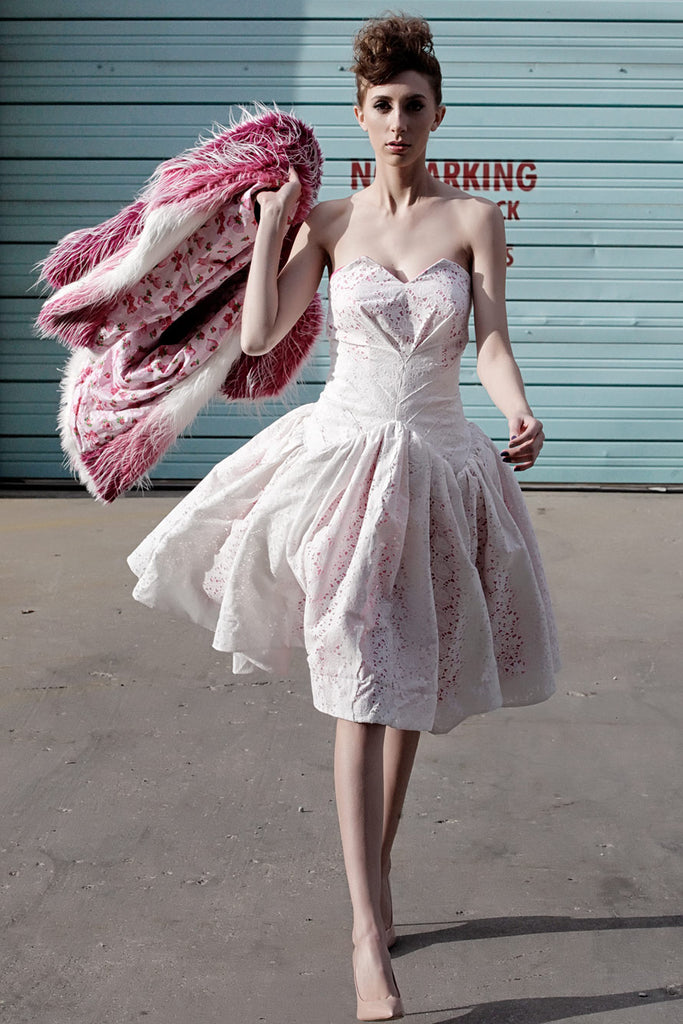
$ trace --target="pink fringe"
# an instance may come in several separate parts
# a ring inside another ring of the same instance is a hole
[[[303,315],[288,334],[272,349],[264,355],[256,357],[244,353],[233,363],[220,392],[230,400],[248,399],[255,400],[280,394],[307,358],[323,326],[323,312],[320,295],[316,294]]]
[[[171,423],[155,422],[149,417],[133,426],[130,430],[98,448],[82,453],[80,458],[91,479],[97,497],[106,504],[112,503],[118,496],[141,479],[152,466],[156,464],[176,439],[175,431]]]
[[[72,287],[65,294],[59,291],[44,303],[39,313],[35,326],[42,337],[58,337],[61,342],[70,347],[94,347],[100,331],[108,318],[109,314],[129,285],[113,297],[97,297],[101,290],[98,286],[116,266],[135,246],[135,239],[127,242],[88,272],[85,278],[71,282]]]
[[[120,252],[124,245],[140,232],[146,204],[141,199],[123,209],[113,217],[93,228],[81,229],[73,232],[64,237],[38,266],[41,270],[40,280],[44,280],[54,287],[62,287],[75,281],[115,252]]]
[[[292,115],[266,108],[259,116],[245,116],[243,120],[227,129],[222,129],[211,139],[160,165],[142,194],[152,209],[166,203],[184,203],[189,209],[202,208],[209,199],[213,205],[218,196],[220,205],[253,184],[255,175],[259,176],[259,183],[269,187],[283,183],[288,174],[290,163],[295,165],[301,179],[302,191],[294,223],[300,223],[310,213],[321,183],[323,157],[319,145],[311,128]],[[226,183],[225,176],[229,166],[231,182]]]

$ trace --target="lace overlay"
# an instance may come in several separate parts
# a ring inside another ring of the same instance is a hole
[[[261,670],[286,677],[294,665],[293,652],[303,653],[316,707],[335,717],[445,733],[469,715],[504,706],[538,703],[552,695],[558,659],[555,623],[536,541],[517,480],[484,433],[464,417],[459,391],[460,358],[469,338],[470,280],[466,269],[442,259],[406,283],[369,258],[360,257],[331,275],[328,327],[331,369],[319,400],[290,411],[216,466],[134,551],[128,562],[140,578],[133,595],[143,603],[185,616],[214,631],[214,647],[231,653],[234,673]]]

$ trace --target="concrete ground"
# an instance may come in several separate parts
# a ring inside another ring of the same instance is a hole
[[[306,684],[230,676],[226,657],[212,650],[209,633],[136,605],[125,556],[177,499],[146,496],[103,508],[86,497],[0,501],[3,560],[0,803],[3,939],[0,957],[0,1021],[36,1024],[344,1024],[356,1019],[350,963],[349,911],[335,817],[331,770],[333,722],[313,709]],[[564,664],[556,695],[545,704],[473,717],[445,737],[423,737],[394,860],[395,911],[400,936],[393,961],[410,1020],[418,1024],[666,1024],[682,1020],[680,735],[682,727],[683,495],[532,492],[526,492],[546,562],[561,632]]]

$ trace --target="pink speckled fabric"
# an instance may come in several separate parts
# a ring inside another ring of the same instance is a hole
[[[245,284],[232,295],[213,317],[173,344],[160,345],[159,338],[180,316],[212,291],[229,261],[233,274],[249,264],[257,225],[254,214],[251,188],[232,209],[220,209],[180,247],[160,262],[123,295],[108,315],[92,348],[101,357],[86,365],[77,383],[79,399],[71,409],[72,429],[85,450],[112,441],[148,415],[151,403],[189,376],[210,357],[219,345],[221,334],[231,327],[239,316]]]
[[[140,578],[133,595],[142,602],[188,618],[214,631],[214,647],[230,653],[236,674],[260,670],[286,677],[294,665],[293,653],[304,651],[316,708],[335,717],[432,732],[446,732],[470,715],[505,706],[534,704],[554,693],[554,674],[559,664],[555,623],[536,541],[516,476],[481,429],[465,419],[459,393],[459,361],[468,339],[471,281],[464,267],[442,259],[406,283],[364,255],[337,270],[331,277],[328,323],[331,369],[319,399],[287,413],[218,465],[133,552],[128,563]]]

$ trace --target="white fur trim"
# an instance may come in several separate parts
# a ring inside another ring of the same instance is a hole
[[[96,360],[88,349],[77,349],[70,358],[65,366],[60,383],[60,400],[58,416],[58,428],[65,457],[64,462],[73,474],[77,475],[90,494],[97,498],[96,486],[91,476],[81,460],[81,453],[75,436],[73,411],[74,407],[74,391],[78,380],[84,370]]]
[[[172,423],[177,436],[191,423],[199,411],[217,394],[232,366],[242,353],[240,342],[240,325],[226,332],[219,347],[200,368],[189,377],[178,384],[155,404],[155,416],[167,423]]]
[[[203,209],[189,213],[183,203],[171,206],[161,207],[149,213],[134,248],[122,258],[115,254],[107,260],[117,259],[115,265],[103,272],[101,263],[77,280],[60,288],[48,299],[47,306],[87,287],[92,289],[82,304],[90,306],[93,302],[112,297],[133,286],[162,260],[169,256],[186,238],[201,227],[211,215],[212,209]]]

